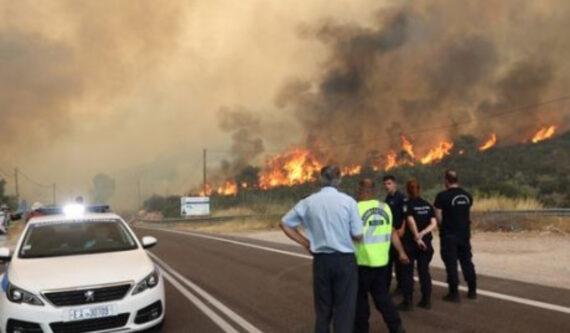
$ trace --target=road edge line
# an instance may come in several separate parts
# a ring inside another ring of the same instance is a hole
[[[136,228],[151,230],[160,231],[178,234],[219,241],[268,251],[307,259],[312,259],[311,256],[283,250],[247,243],[240,241],[233,240],[186,231],[168,230],[167,229],[143,227],[138,227]],[[477,291],[479,295],[525,305],[563,313],[570,314],[570,307],[543,302],[516,296],[508,295],[486,290],[478,289]],[[432,280],[432,284],[441,287],[447,287],[447,283],[440,281]],[[458,288],[463,291],[468,290],[463,285]]]
[[[224,319],[211,309],[202,301],[198,297],[193,294],[187,289],[179,282],[167,272],[163,269],[162,274],[167,281],[176,289],[188,300],[192,303],[220,328],[225,332],[230,333],[240,333]]]
[[[214,307],[231,319],[248,332],[255,333],[261,333],[263,332],[248,321],[236,313],[196,284],[192,282],[175,270],[163,260],[153,253],[149,252],[147,253],[166,271],[178,279],[197,294],[202,297]]]

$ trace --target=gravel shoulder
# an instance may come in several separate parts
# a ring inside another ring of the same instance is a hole
[[[545,232],[478,232],[473,235],[472,243],[474,252],[474,263],[479,274],[547,286],[570,289],[570,235]],[[250,238],[287,244],[294,244],[281,231],[263,231],[261,232],[235,233],[237,235]],[[439,239],[435,234],[434,245],[436,253],[431,264],[436,267],[444,267],[439,254]]]

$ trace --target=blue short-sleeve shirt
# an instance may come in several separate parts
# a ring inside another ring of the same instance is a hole
[[[362,235],[363,229],[363,224],[361,219],[356,201],[351,197],[339,191],[333,187],[324,187],[318,192],[302,200],[283,217],[282,222],[286,226],[294,228],[301,226],[305,227],[311,246],[311,252],[316,253],[332,253],[336,252],[347,253],[355,253],[352,237]]]

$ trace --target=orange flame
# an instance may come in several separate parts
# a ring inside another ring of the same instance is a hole
[[[385,172],[386,171],[388,171],[394,168],[398,165],[397,162],[397,155],[394,151],[390,151],[386,156]]]
[[[493,147],[497,142],[497,138],[495,133],[492,133],[492,134],[488,140],[482,144],[479,148],[480,151],[484,151],[489,149]]]
[[[308,149],[297,148],[276,156],[267,161],[266,165],[260,173],[259,180],[259,187],[262,189],[267,189],[279,186],[290,186],[315,180],[315,175],[323,166]]]
[[[359,165],[350,165],[352,166],[343,167],[342,170],[342,175],[345,176],[352,176],[360,174],[362,167]]]
[[[411,158],[415,158],[414,148],[412,143],[403,135],[401,135],[401,144],[402,148]]]
[[[553,125],[551,126],[547,126],[542,128],[535,134],[531,140],[533,143],[537,143],[546,140],[550,138],[555,134],[557,127]]]
[[[217,194],[225,196],[231,196],[236,195],[238,191],[238,187],[235,181],[230,180],[226,180],[223,184],[219,186],[216,192]]]
[[[423,164],[429,164],[438,161],[442,159],[446,156],[450,154],[450,152],[453,147],[453,143],[451,142],[445,141],[441,141],[438,146],[430,150],[420,161]]]
[[[203,197],[208,196],[210,196],[212,193],[212,188],[210,184],[206,184],[204,188],[200,191],[199,196]]]

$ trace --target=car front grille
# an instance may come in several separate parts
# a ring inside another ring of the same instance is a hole
[[[96,319],[92,319],[70,322],[61,322],[51,323],[50,327],[54,333],[78,333],[93,332],[102,330],[106,330],[120,328],[126,325],[128,321],[129,317],[129,313],[125,313],[116,316]]]
[[[131,288],[131,284],[121,284],[119,285],[90,288],[75,290],[52,292],[47,292],[43,294],[54,306],[71,306],[98,303],[119,300],[125,297],[128,292]]]

